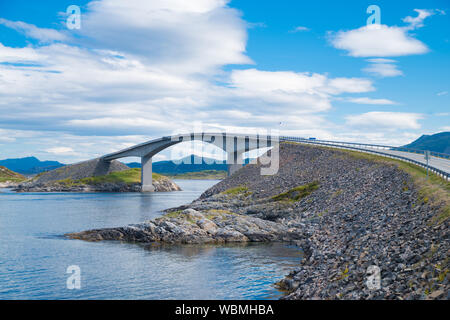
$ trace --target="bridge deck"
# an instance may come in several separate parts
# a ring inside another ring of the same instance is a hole
[[[427,162],[422,150],[407,149],[391,146],[374,145],[345,142],[320,140],[281,136],[282,137],[245,134],[204,133],[191,134],[187,134],[171,136],[167,136],[149,141],[120,151],[103,156],[102,159],[109,161],[123,157],[132,156],[144,157],[145,156],[151,156],[174,144],[184,141],[191,141],[188,139],[209,141],[213,136],[222,139],[222,137],[236,137],[250,141],[258,141],[258,147],[254,144],[253,148],[260,148],[259,141],[264,139],[278,143],[278,141],[288,141],[318,145],[322,145],[331,147],[349,149],[362,152],[376,153],[382,156],[391,156],[404,161],[409,161],[421,166],[426,166]],[[440,175],[450,181],[450,155],[444,154],[432,153],[428,164],[432,171]],[[265,146],[270,146],[270,143]],[[215,140],[211,140],[210,143]]]

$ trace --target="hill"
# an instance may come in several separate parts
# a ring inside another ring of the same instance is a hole
[[[77,180],[86,178],[102,176],[110,174],[114,172],[127,170],[130,168],[118,161],[104,162],[99,159],[94,159],[92,160],[86,161],[79,163],[62,167],[48,172],[42,173],[37,176],[31,180],[31,184],[43,184],[47,183],[61,180],[70,179]]]
[[[0,166],[0,183],[11,182],[20,182],[26,179],[24,176],[18,173],[14,172],[3,166]]]
[[[105,162],[99,159],[95,159],[65,166],[48,172],[42,173],[32,179],[17,186],[16,191],[21,192],[140,192],[141,169],[135,168],[131,169],[122,163],[118,161]],[[156,191],[176,191],[181,189],[166,177],[153,173],[153,184]]]
[[[450,154],[450,132],[442,132],[437,134],[429,135],[423,135],[419,138],[413,142],[403,147],[408,148],[423,150],[427,150],[437,152]]]
[[[14,171],[18,173],[27,175],[38,174],[42,172],[50,171],[64,166],[65,165],[57,161],[41,161],[35,157],[26,157],[24,158],[20,158],[0,160],[0,166],[6,167],[10,170]]]

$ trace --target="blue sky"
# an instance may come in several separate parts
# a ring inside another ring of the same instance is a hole
[[[0,4],[0,158],[34,155],[42,159],[56,159],[67,163],[91,158],[159,136],[192,129],[215,130],[277,129],[282,134],[398,145],[404,144],[422,135],[450,130],[449,1],[345,1],[288,1],[200,0],[187,2],[179,0],[128,1],[108,0],[95,1],[46,1],[42,3],[19,0]],[[69,30],[66,26],[66,7],[77,4],[81,9],[81,29]],[[381,26],[366,26],[368,5],[378,5],[381,11]],[[173,158],[173,151],[160,154],[158,159]],[[176,154],[188,152],[185,145]]]

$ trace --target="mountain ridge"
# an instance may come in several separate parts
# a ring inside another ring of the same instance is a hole
[[[21,174],[30,175],[37,174],[59,168],[66,165],[56,161],[41,161],[37,158],[33,156],[29,157],[19,158],[15,158],[0,160],[0,166],[4,166],[10,170]]]
[[[441,132],[436,134],[428,135],[423,135],[414,141],[402,147],[421,150],[427,150],[442,153],[450,154],[450,132]]]

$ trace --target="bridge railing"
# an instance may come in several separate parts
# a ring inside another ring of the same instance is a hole
[[[396,147],[377,145],[364,144],[360,143],[341,142],[321,140],[317,140],[295,137],[280,136],[280,141],[288,141],[306,143],[318,145],[322,145],[332,147],[360,151],[367,153],[375,154],[394,159],[398,159],[408,163],[411,163],[421,167],[429,170],[433,173],[445,179],[446,180],[450,180],[450,174],[444,171],[437,168],[409,158],[380,151],[368,149],[367,147],[376,148],[383,150],[389,150],[404,151]],[[448,157],[445,158],[449,159],[449,155],[445,154],[440,154]],[[423,150],[415,150],[417,151],[421,151],[421,154],[425,154]],[[413,150],[415,149],[411,149],[404,148],[402,149]]]
[[[311,139],[298,137],[286,136],[280,136],[280,140],[295,141],[301,142],[305,141],[314,142],[314,141],[318,142],[329,143],[335,145],[344,145],[364,147],[389,150],[406,152],[420,154],[424,155],[426,151],[412,148],[399,147],[386,145],[370,144],[361,143],[347,142],[324,140]],[[430,155],[436,157],[447,159],[450,159],[450,154],[435,152],[430,150]]]

